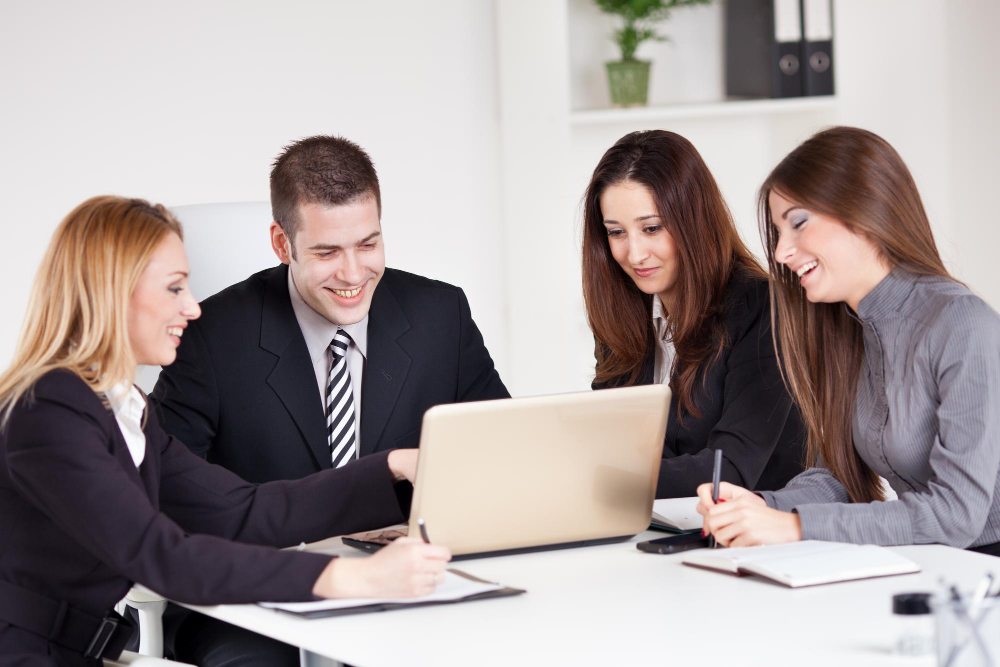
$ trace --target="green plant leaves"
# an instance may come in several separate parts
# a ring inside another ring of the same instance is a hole
[[[624,24],[622,28],[614,32],[612,37],[621,50],[623,60],[634,60],[636,51],[639,45],[648,40],[659,41],[666,41],[666,37],[658,34],[653,27],[655,23],[665,20],[672,9],[695,5],[708,5],[714,0],[594,0],[595,4],[605,13],[621,16]]]

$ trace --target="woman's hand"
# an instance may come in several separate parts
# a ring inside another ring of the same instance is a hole
[[[698,512],[704,516],[703,534],[712,534],[720,545],[726,547],[754,546],[758,545],[797,541],[801,540],[801,522],[798,514],[780,511],[767,507],[764,500],[747,489],[724,482],[720,484],[719,500],[718,504],[711,502],[712,484],[703,484],[698,487],[699,505]]]
[[[444,579],[445,569],[452,556],[445,546],[427,544],[415,538],[400,537],[368,558],[338,558],[331,561],[321,574],[313,588],[313,594],[323,598],[416,597],[430,594]]]
[[[415,449],[397,449],[391,451],[388,456],[387,461],[391,473],[395,482],[406,480],[414,484],[416,476],[417,464],[419,454],[419,450]]]
[[[746,489],[727,482],[721,482],[719,488],[719,503],[738,501],[766,506],[765,501],[754,493]],[[697,507],[698,513],[704,516],[708,514],[711,509],[715,504],[712,499],[713,484],[705,483],[698,486],[697,493],[700,501]]]

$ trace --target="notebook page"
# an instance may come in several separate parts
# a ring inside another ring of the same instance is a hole
[[[450,570],[446,574],[445,582],[437,587],[434,592],[427,596],[404,598],[362,598],[321,600],[312,602],[280,603],[261,602],[262,607],[300,613],[341,609],[387,603],[397,603],[406,604],[410,603],[452,601],[479,594],[503,589],[501,585],[473,581]]]
[[[696,508],[699,502],[698,497],[660,499],[654,501],[652,515],[653,520],[668,526],[674,527],[680,530],[692,530],[701,529],[703,525],[703,517],[697,513]]]
[[[719,558],[731,561],[738,566],[742,567],[747,564],[763,560],[786,557],[796,559],[812,559],[817,554],[832,551],[842,555],[844,549],[851,550],[859,547],[849,544],[811,540],[759,546],[728,548],[712,550],[706,553],[706,557]]]
[[[920,568],[915,563],[884,548],[872,546],[839,545],[846,548],[815,552],[805,557],[800,554],[788,554],[742,563],[741,567],[745,571],[761,575],[792,587],[807,586],[875,577],[918,572]]]

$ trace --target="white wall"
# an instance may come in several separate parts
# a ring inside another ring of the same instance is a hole
[[[0,4],[0,197],[4,203],[0,252],[0,366],[10,359],[26,303],[29,283],[55,225],[77,204],[92,195],[110,193],[143,197],[173,205],[221,201],[267,200],[269,163],[290,140],[317,133],[343,134],[370,152],[381,179],[388,264],[461,285],[467,290],[475,317],[503,374],[507,357],[501,243],[495,41],[492,2],[459,0],[360,2],[337,0],[135,2],[120,0],[81,3],[43,1]],[[257,230],[219,250],[220,258],[249,244],[267,244],[266,230]]]
[[[375,4],[342,0],[129,2],[116,0],[0,4],[0,190],[5,210],[0,222],[0,366],[12,352],[32,275],[53,227],[74,205],[94,194],[109,192],[147,197],[170,205],[266,199],[269,163],[286,142],[317,132],[341,133],[363,144],[373,156],[382,179],[388,263],[465,286],[485,338],[509,386],[518,394],[584,388],[593,366],[579,288],[578,203],[590,171],[613,140],[635,128],[665,126],[691,138],[713,170],[751,247],[760,250],[752,199],[758,183],[784,154],[817,128],[837,122],[865,126],[892,141],[915,174],[948,265],[995,306],[1000,306],[1000,286],[991,256],[1000,239],[994,220],[992,194],[1000,180],[1000,80],[994,66],[1000,59],[1000,4],[993,0],[834,0],[838,102],[832,109],[767,117],[704,118],[594,127],[571,126],[568,111],[606,104],[603,62],[616,56],[608,34],[614,22],[594,9],[589,0],[396,0]],[[676,12],[664,29],[673,42],[645,45],[639,55],[653,59],[652,103],[709,100],[722,92],[721,3]],[[499,52],[512,53],[530,73],[532,59],[547,63],[532,81],[508,71],[507,87],[521,89],[522,106],[500,100]],[[517,136],[509,130],[534,114],[534,133]],[[513,18],[498,41],[493,10]],[[525,156],[523,170],[502,156]],[[241,252],[237,244],[219,253]],[[505,14],[515,1],[524,7]]]
[[[955,273],[1000,311],[1000,276],[996,257],[1000,242],[996,195],[1000,177],[1000,75],[996,66],[1000,59],[1000,42],[996,33],[1000,24],[1000,3],[995,0],[965,0],[949,4],[946,26],[948,50],[948,79],[944,97],[949,105],[951,158],[948,179],[951,194],[949,208],[953,228],[951,238],[955,248],[953,267]]]

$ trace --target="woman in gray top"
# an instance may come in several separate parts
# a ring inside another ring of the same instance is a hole
[[[940,258],[916,185],[898,154],[882,138],[858,128],[836,127],[816,134],[786,157],[765,180],[759,195],[762,232],[771,272],[772,316],[779,323],[774,338],[783,355],[785,377],[799,405],[808,431],[808,469],[777,491],[755,493],[724,483],[718,505],[711,501],[711,484],[698,487],[706,529],[724,546],[739,546],[810,539],[889,545],[937,543],[1000,555],[1000,315],[948,274]],[[886,478],[899,500],[886,502],[879,477]]]

